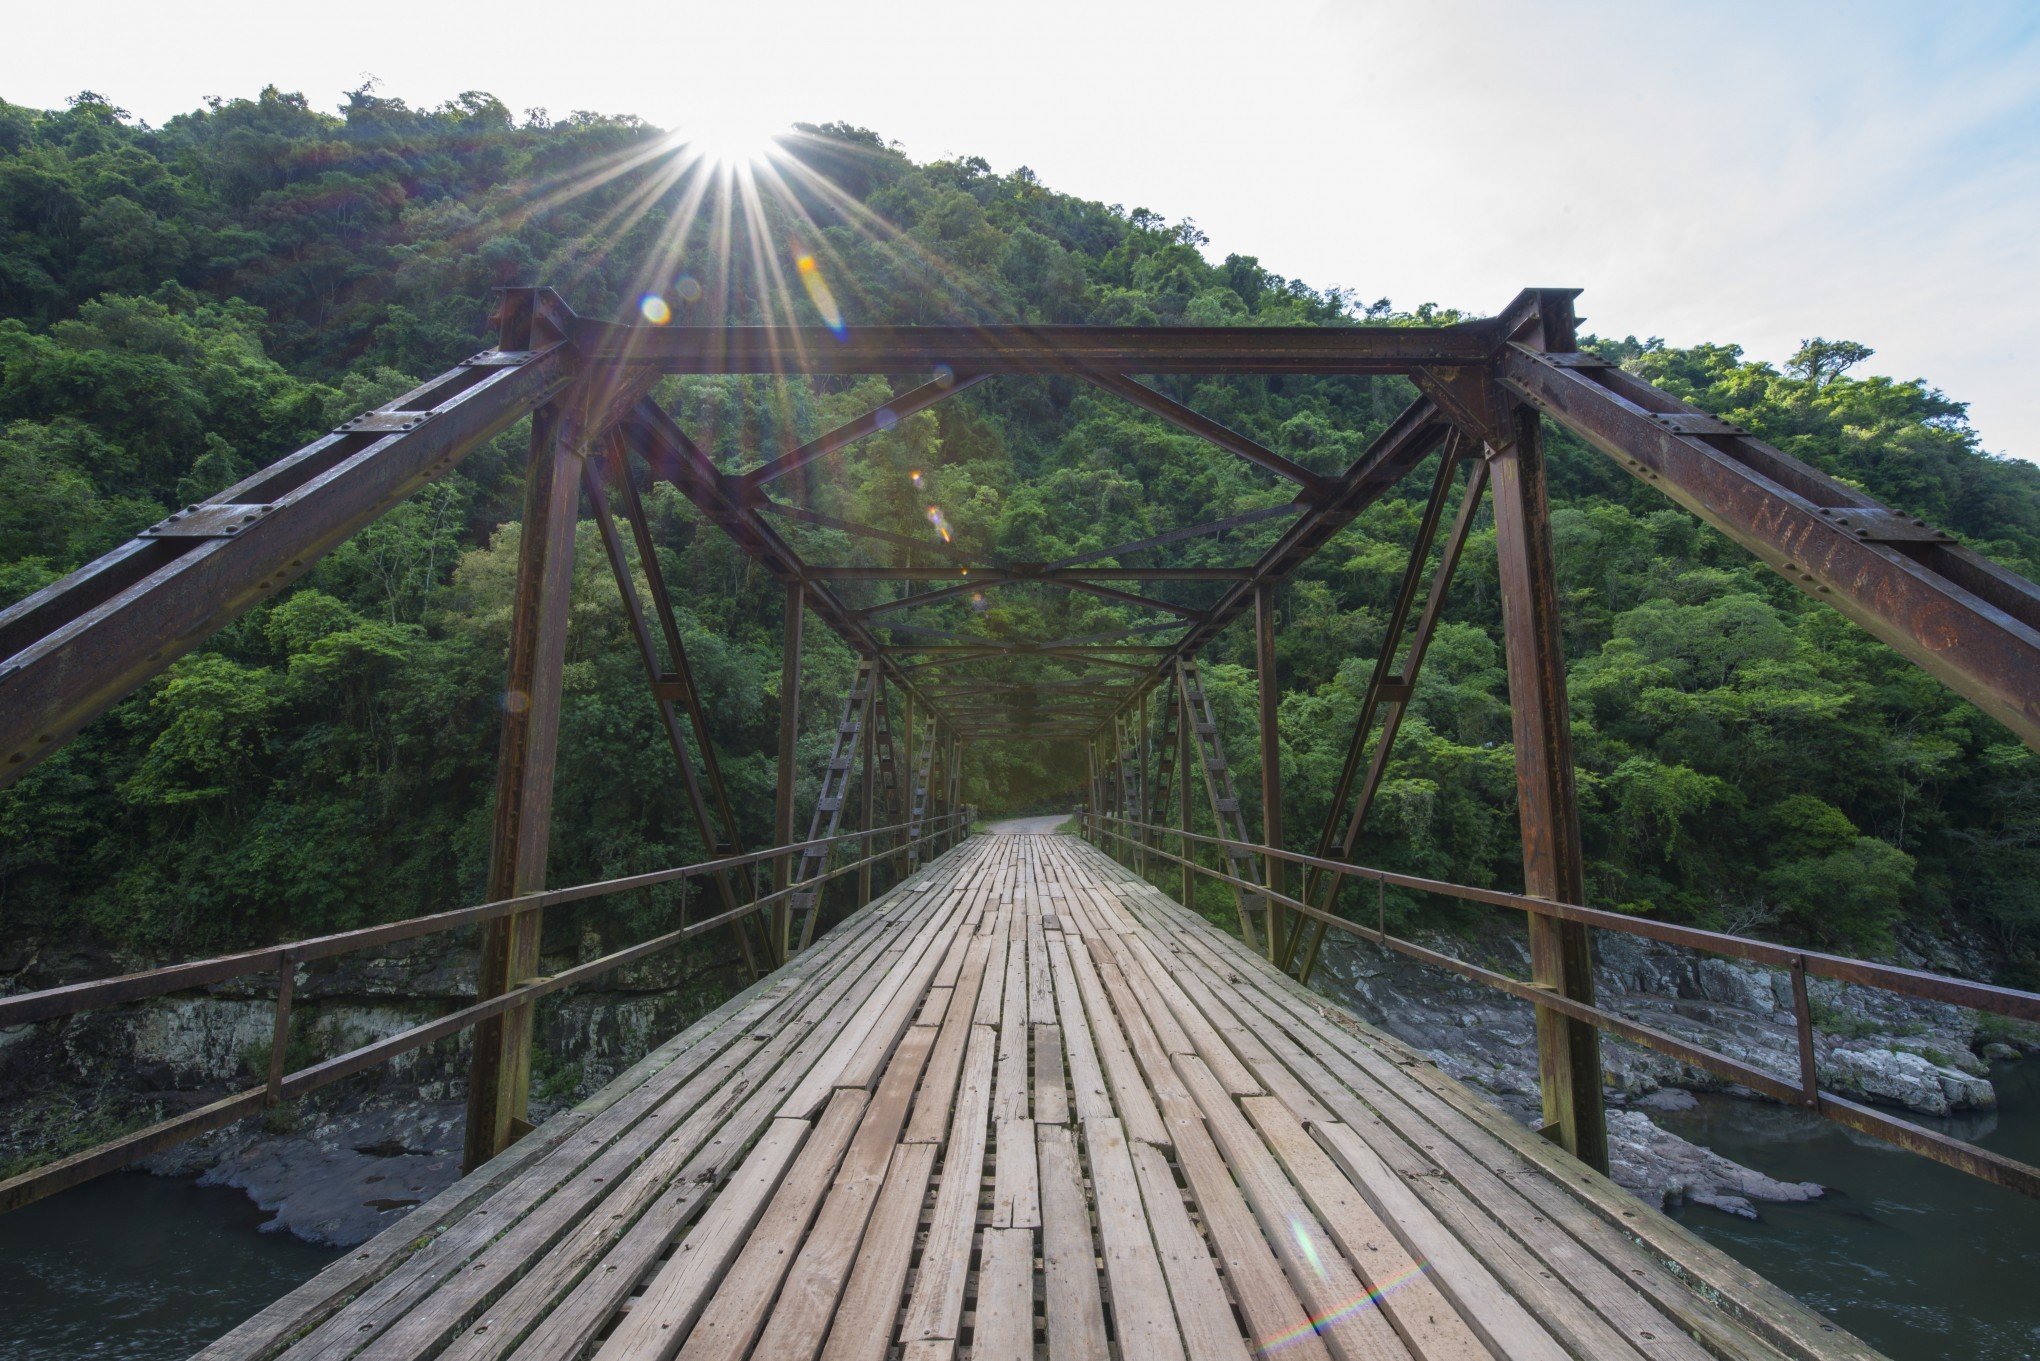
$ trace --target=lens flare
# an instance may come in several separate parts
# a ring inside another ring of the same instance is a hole
[[[952,532],[940,507],[931,504],[927,509],[927,516],[930,522],[935,528],[945,543],[952,543]]]
[[[1264,1340],[1256,1350],[1259,1355],[1272,1356],[1308,1339],[1315,1339],[1328,1327],[1346,1318],[1380,1306],[1385,1297],[1401,1289],[1430,1271],[1430,1263],[1420,1260],[1408,1269],[1379,1283],[1374,1289],[1325,1309],[1298,1326]],[[1314,1248],[1305,1247],[1313,1265],[1317,1265]],[[1307,1245],[1309,1239],[1299,1231],[1298,1236],[1301,1243]]]
[[[827,327],[840,339],[847,333],[841,312],[814,256],[803,252],[796,257],[796,267],[807,294]]]
[[[1322,1264],[1319,1260],[1314,1242],[1301,1223],[1294,1223],[1292,1227],[1300,1248],[1309,1262],[1312,1269],[1321,1277],[1325,1274]]]
[[[699,300],[703,292],[701,283],[691,275],[683,274],[675,279],[672,290],[675,296],[683,302],[691,304]]]
[[[663,297],[655,293],[647,293],[639,300],[639,311],[648,323],[655,326],[665,326],[672,320],[672,310]]]
[[[918,488],[923,484],[923,473],[917,469],[910,472],[910,478],[913,485]]]

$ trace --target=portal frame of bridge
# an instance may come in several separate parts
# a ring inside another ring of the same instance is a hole
[[[253,604],[272,596],[348,535],[527,414],[533,423],[489,879],[492,901],[517,901],[544,889],[573,530],[584,494],[595,504],[667,736],[705,843],[736,854],[735,827],[639,502],[640,480],[667,480],[787,590],[775,849],[791,842],[802,625],[812,611],[925,721],[945,811],[960,807],[963,754],[971,740],[1086,739],[1132,726],[1145,765],[1148,697],[1253,607],[1267,881],[1280,882],[1282,841],[1274,620],[1280,584],[1354,517],[1436,453],[1441,470],[1396,608],[1403,667],[1375,666],[1334,811],[1319,848],[1349,861],[1483,486],[1495,516],[1527,896],[1580,907],[1584,894],[1544,472],[1543,418],[1565,426],[1893,646],[2040,749],[2040,591],[1919,520],[1894,511],[1578,348],[1572,289],[1526,290],[1496,317],[1437,327],[1224,328],[1007,326],[723,329],[621,326],[579,317],[548,289],[504,291],[498,345],[138,537],[0,614],[0,785],[16,780],[93,717]],[[1289,499],[1053,562],[1002,562],[774,497],[774,485],[878,431],[1004,374],[1069,379],[1126,401],[1267,473]],[[1227,428],[1136,375],[1407,375],[1420,394],[1348,469],[1322,474]],[[807,376],[932,374],[880,407],[743,472],[722,468],[648,393],[664,374]],[[1607,1165],[1585,925],[1563,915],[1530,913],[1540,1057],[1547,1127],[1588,1164]],[[888,617],[962,593],[1048,584],[1169,617],[1096,634],[1022,640],[917,627]],[[523,1132],[532,1016],[529,998],[488,1013],[478,1028],[470,1113],[470,1163],[492,1156]],[[486,919],[481,998],[521,998],[537,966],[538,906]],[[1121,559],[1287,517],[1290,522],[1253,562],[1235,566],[1127,566]],[[774,520],[826,528],[911,555],[895,565],[805,562]],[[1078,673],[1083,689],[1043,687],[1018,715],[997,680],[964,673],[1026,657],[1048,658]],[[780,881],[770,930],[737,905],[727,911],[754,970],[785,962],[791,885]],[[1413,640],[1400,641],[1458,462],[1471,471]],[[1321,937],[1271,895],[1265,950],[1307,973]],[[629,522],[657,630],[644,617],[605,499],[613,491]],[[1202,607],[1120,584],[1215,583],[1218,597]],[[848,582],[896,582],[902,595],[854,609],[835,588]],[[1344,875],[1315,866],[1303,894],[1335,892]],[[1384,726],[1350,806],[1375,712]],[[1093,816],[1112,771],[1093,754]]]

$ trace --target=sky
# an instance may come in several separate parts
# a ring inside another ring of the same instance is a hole
[[[1215,258],[1238,250],[1281,274],[1410,307],[1426,301],[1491,314],[1524,286],[1576,286],[1589,331],[1740,344],[1753,357],[1781,363],[1809,336],[1860,341],[1878,352],[1859,372],[1923,378],[1963,402],[1989,450],[2040,461],[2040,132],[2040,7],[2015,0],[1914,3],[1400,1],[1029,0],[1029,4],[798,2],[437,5],[356,0],[344,6],[217,0],[193,6],[101,0],[91,5],[18,7],[0,50],[0,99],[51,108],[89,87],[149,122],[272,83],[330,109],[371,76],[382,94],[429,107],[464,90],[488,90],[515,110],[630,112],[666,127],[766,132],[799,121],[861,124],[920,159],[977,154],[1003,172],[1027,165],[1051,188],[1199,223]]]

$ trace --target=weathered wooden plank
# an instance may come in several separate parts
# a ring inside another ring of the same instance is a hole
[[[1216,1079],[1196,1055],[1176,1055],[1175,1064],[1266,1237],[1331,1353],[1342,1361],[1404,1361],[1411,1354],[1370,1301],[1369,1294],[1324,1229],[1283,1174],[1277,1162]]]
[[[928,1065],[923,1092],[916,1102],[902,1141],[909,1143],[939,1143],[947,1132],[951,1106],[972,1028],[973,1013],[991,950],[990,940],[960,932],[958,939],[968,941],[971,948],[959,975],[951,1010],[947,1012]]]
[[[803,1037],[802,1028],[792,1027],[755,1048],[749,1061],[728,1072],[712,1069],[702,1076],[714,1086],[690,1081],[670,1099],[690,1112],[679,1126],[646,1144],[651,1153],[619,1176],[612,1168],[642,1150],[631,1144],[619,1144],[583,1174],[590,1185],[576,1189],[591,1195],[607,1187],[597,1200],[560,1193],[497,1240],[461,1275],[445,1284],[377,1339],[377,1350],[391,1356],[429,1354],[451,1331],[468,1325],[448,1351],[468,1358],[500,1356],[535,1323],[545,1307],[574,1284],[678,1180],[683,1194],[666,1201],[665,1214],[685,1219],[713,1187],[703,1182],[725,1152],[734,1160],[770,1115],[759,1108],[750,1126],[730,1132],[729,1148],[710,1151],[707,1166],[698,1155],[711,1147],[716,1131],[731,1123],[749,1088],[784,1066],[780,1061]],[[549,1248],[537,1246],[554,1238],[560,1222],[579,1221]],[[494,1299],[505,1283],[515,1281],[508,1293]]]
[[[1041,1125],[1036,1127],[1043,1193],[1043,1252],[1047,1331],[1050,1357],[1060,1361],[1104,1361],[1108,1354],[1095,1247],[1091,1231],[1089,1207],[1076,1148],[1067,1126]]]
[[[1100,1065],[1072,966],[1073,951],[1065,942],[1053,942],[1048,948],[1067,1060],[1066,1073],[1075,1110],[1079,1119],[1110,1118],[1115,1114],[1103,1071]]]
[[[1163,1149],[1135,1141],[1130,1144],[1130,1152],[1146,1213],[1166,1279],[1181,1339],[1190,1361],[1238,1361],[1248,1355],[1248,1343],[1242,1337],[1215,1262],[1192,1221]]]
[[[1092,970],[1084,974],[1090,985],[1078,990],[1085,993],[1085,1003],[1096,1011],[1106,1007],[1115,1012],[1129,1051],[1134,1055],[1146,1093],[1133,1101],[1137,1116],[1126,1124],[1126,1132],[1137,1143],[1167,1144],[1167,1126],[1161,1126],[1161,1138],[1154,1137],[1137,1113],[1144,1105],[1159,1111],[1172,1100],[1190,1100],[1169,1058],[1169,1050],[1155,1031],[1155,1021],[1146,1000],[1127,982],[1111,952],[1092,941],[1088,945],[1097,952]],[[1167,1016],[1168,1009],[1157,1002],[1152,1010]],[[1102,990],[1102,996],[1091,996],[1095,990]]]
[[[1029,1021],[1035,1025],[1049,1024],[1055,1020],[1055,1000],[1046,949],[1046,931],[1038,908],[1030,904],[1027,945],[1029,988]]]
[[[865,1232],[934,1039],[933,1028],[914,1025],[895,1052],[844,1157],[821,1210],[803,1242],[772,1309],[757,1348],[761,1355],[806,1361],[820,1350]]]
[[[920,1009],[913,1019],[912,1024],[917,1027],[934,1027],[940,1025],[951,1001],[953,988],[932,986],[923,994]]]
[[[848,1087],[835,1093],[766,1211],[678,1352],[687,1361],[735,1361],[748,1353],[766,1321],[767,1312],[847,1150],[868,1103],[868,1093]],[[662,1361],[673,1354],[657,1315],[634,1307],[623,1328],[597,1353],[601,1361]]]
[[[1309,1089],[1275,1058],[1263,1036],[1220,1000],[1219,987],[1196,969],[1178,963],[1171,973],[1186,996],[1197,1006],[1254,1078],[1284,1103],[1299,1121],[1334,1118]],[[1168,968],[1167,959],[1177,957],[1158,951]]]
[[[1054,1024],[1033,1025],[1033,1107],[1036,1123],[1065,1124],[1069,1117],[1069,1098],[1064,1076],[1063,1051],[1060,1026]],[[1046,949],[1042,955],[1044,979],[1048,974]]]
[[[903,1144],[896,1150],[861,1248],[830,1329],[822,1355],[825,1361],[881,1361],[893,1341],[922,1210],[938,1149],[934,1143]]]
[[[1586,1353],[1559,1344],[1568,1331],[1563,1320],[1556,1325],[1560,1338],[1551,1335],[1552,1316],[1541,1309],[1557,1296],[1528,1299],[1528,1305],[1541,1311],[1534,1315],[1514,1296],[1470,1245],[1462,1240],[1349,1126],[1335,1122],[1313,1125],[1310,1131],[1413,1255],[1430,1263],[1433,1281],[1482,1340],[1498,1355],[1536,1357],[1543,1361]],[[1584,1339],[1572,1336],[1575,1345],[1601,1345],[1602,1338]],[[1616,1340],[1613,1356],[1633,1354]]]
[[[768,1122],[780,1102],[832,1036],[825,1026],[810,1031],[769,1080],[751,1086],[741,1105],[679,1172],[642,1217],[632,1224],[612,1207],[615,1192],[484,1313],[487,1333],[478,1322],[445,1353],[442,1361],[486,1361],[504,1354],[510,1342],[523,1335],[514,1355],[522,1361],[576,1352],[593,1337],[724,1176],[739,1162],[746,1146]],[[876,969],[844,968],[828,983],[825,995],[834,999],[832,1015],[843,1016],[856,1008],[876,981]],[[597,1264],[589,1252],[609,1242]],[[769,1048],[778,1038],[754,1033]],[[678,1146],[669,1142],[654,1158]]]
[[[402,1356],[436,1342],[497,1293],[535,1256],[547,1250],[590,1205],[674,1126],[692,1115],[692,1106],[715,1087],[715,1075],[757,1057],[744,1040],[752,1028],[783,1016],[786,1008],[834,994],[826,983],[838,975],[825,963],[783,992],[764,991],[745,1006],[724,1013],[708,1035],[665,1067],[658,1082],[649,1082],[617,1101],[494,1196],[431,1239],[412,1238],[409,1257],[332,1316],[327,1323],[291,1347],[294,1357],[348,1357],[373,1341],[385,1355]],[[401,1340],[385,1341],[383,1335],[394,1326],[405,1330]],[[497,1260],[476,1259],[485,1250]]]
[[[1082,1133],[1092,1175],[1098,1234],[1118,1346],[1124,1355],[1158,1358],[1162,1361],[1186,1355],[1169,1299],[1169,1292],[1147,1219],[1124,1132],[1116,1119],[1085,1122]]]
[[[997,1154],[994,1159],[994,1198],[991,1225],[998,1228],[1034,1228],[1040,1226],[1040,1193],[1036,1160],[1026,1154],[1036,1147],[1034,1120],[1010,1119],[997,1125]]]
[[[1428,1276],[1428,1262],[1411,1254],[1284,1105],[1273,1097],[1248,1097],[1240,1102],[1247,1116],[1318,1219],[1359,1272],[1374,1307],[1384,1313],[1411,1352],[1427,1361],[1487,1361],[1492,1355]],[[1523,1340],[1535,1346],[1549,1344],[1540,1330]],[[1524,1352],[1511,1345],[1505,1354],[1518,1357]]]
[[[902,1341],[955,1337],[962,1316],[971,1244],[976,1230],[989,1125],[997,1032],[989,1026],[973,1026],[920,1271],[913,1287],[901,1329]]]
[[[1291,1285],[1206,1128],[1197,1107],[1186,1097],[1171,1097],[1162,1102],[1162,1116],[1170,1128],[1173,1146],[1193,1200],[1211,1238],[1212,1252],[1230,1284],[1248,1331],[1249,1349],[1255,1352],[1279,1345],[1284,1356],[1330,1357]]]
[[[983,984],[980,989],[973,1017],[973,1024],[997,1028],[1003,1003],[1008,954],[1012,943],[1001,936],[989,933],[981,937],[988,952]]]
[[[810,1129],[808,1122],[781,1117],[775,1121],[717,1197],[714,1204],[642,1294],[632,1314],[603,1347],[603,1357],[666,1357],[676,1352],[715,1289],[751,1235],[801,1149]]]
[[[806,1079],[788,1098],[780,1113],[811,1118],[837,1086],[869,1087],[918,1007],[921,995],[942,960],[942,953],[931,947],[955,922],[962,909],[959,893],[941,890],[925,921],[887,950],[897,956],[866,1004],[846,1022],[835,1042],[812,1067]]]
[[[1237,1096],[1262,1094],[1264,1088],[1234,1054],[1212,1024],[1138,934],[1130,933],[1119,938],[1126,957],[1147,977],[1149,987],[1160,997],[1190,1040],[1192,1050],[1170,1052],[1195,1052],[1227,1093]],[[1134,967],[1127,968],[1130,981],[1134,976]],[[1151,1019],[1156,1009],[1149,1007]]]
[[[1142,1075],[1105,991],[1092,966],[1088,943],[1069,951],[1069,971],[1076,980],[1091,1043],[1098,1046],[1098,1056],[1112,1084],[1112,1100],[1126,1126],[1127,1137],[1150,1143],[1166,1143],[1170,1139],[1148,1084]],[[1087,1112],[1080,1091],[1076,1114],[1080,1121],[1111,1116],[1115,1112]]]
[[[1034,1361],[1034,1268],[1035,1234],[1032,1229],[987,1229],[983,1231],[972,1346],[973,1361]]]
[[[1357,1058],[1372,1052],[1348,1036],[1341,1043],[1306,1027],[1291,1033],[1311,1052],[1294,1061],[1301,1080],[1392,1168],[1515,1295],[1531,1304],[1540,1319],[1574,1352],[1612,1356],[1631,1354],[1696,1361],[1701,1349],[1672,1321],[1648,1306],[1633,1287],[1608,1272],[1563,1233],[1541,1233],[1524,1242],[1524,1225],[1540,1225],[1543,1219],[1491,1175],[1476,1191],[1438,1173],[1456,1160],[1457,1147],[1433,1128],[1398,1131],[1388,1117],[1400,1103],[1360,1068]],[[1276,1009],[1271,994],[1253,985],[1265,964],[1247,956],[1234,969],[1243,984],[1229,995],[1254,1009],[1265,1025],[1293,1024],[1299,1018]],[[1219,950],[1219,938],[1191,927],[1183,937],[1196,953]]]

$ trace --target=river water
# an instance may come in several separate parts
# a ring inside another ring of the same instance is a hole
[[[1738,1162],[1784,1180],[1814,1180],[1829,1188],[1827,1197],[1801,1205],[1762,1205],[1762,1220],[1751,1223],[1696,1206],[1676,1213],[1685,1225],[1899,1361],[1941,1361],[1942,1357],[2000,1361],[2040,1357],[2040,1203],[1793,1109],[1721,1096],[1703,1096],[1697,1109],[1677,1114],[1652,1113],[1665,1126]],[[2040,1057],[1997,1066],[1991,1075],[2001,1103],[1998,1112],[1936,1122],[1924,1117],[1908,1117],[2027,1163],[2040,1163]]]
[[[261,1233],[258,1226],[269,1216],[239,1191],[128,1172],[87,1183],[0,1217],[0,1357],[10,1361],[55,1361],[59,1358],[102,1357],[139,1361],[186,1357],[311,1276],[339,1254],[281,1233]]]
[[[1816,1180],[1831,1188],[1828,1198],[1802,1205],[1764,1206],[1762,1221],[1747,1222],[1698,1207],[1678,1212],[1683,1223],[1900,1361],[2040,1358],[2040,1204],[1798,1112],[1734,1098],[1706,1096],[1694,1111],[1653,1116],[1687,1137],[1778,1178]],[[0,1219],[0,1359],[18,1361],[97,1356],[150,1360],[185,1357],[315,1273],[338,1253],[257,1228],[267,1216],[237,1191],[126,1173],[76,1188]],[[1942,1123],[1946,1131],[2030,1162],[2040,1162],[2040,1058],[1994,1071],[2002,1109],[1993,1115]]]

